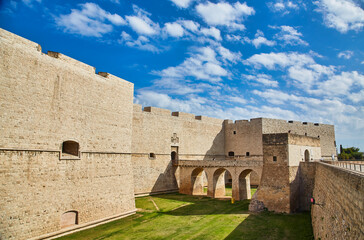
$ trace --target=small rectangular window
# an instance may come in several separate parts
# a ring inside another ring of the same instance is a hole
[[[233,157],[234,156],[234,152],[230,152],[229,151],[228,156]]]
[[[246,156],[250,156],[250,152],[246,152]]]
[[[149,153],[149,159],[155,159],[156,157],[155,153]]]
[[[277,162],[277,156],[273,156],[273,162]]]
[[[236,131],[233,131],[234,136],[236,133]]]

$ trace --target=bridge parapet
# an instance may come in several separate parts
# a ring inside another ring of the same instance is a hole
[[[263,166],[263,160],[174,160],[173,163],[174,166],[189,167],[256,167]]]

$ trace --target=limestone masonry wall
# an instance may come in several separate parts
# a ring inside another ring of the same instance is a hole
[[[364,175],[359,173],[344,169],[331,165],[323,163],[317,163],[316,170],[316,175],[313,196],[318,204],[312,206],[311,214],[312,216],[312,222],[315,239],[362,239],[364,235],[364,203],[363,199],[364,193]]]
[[[274,119],[262,118],[262,134],[277,133],[289,133],[311,137],[320,138],[321,153],[323,158],[326,159],[331,160],[333,154],[335,157],[337,160],[336,153],[336,147],[335,136],[334,125],[323,124],[319,123],[302,122],[294,121],[289,121]]]
[[[155,192],[174,190],[178,189],[175,173],[176,169],[172,166],[171,157],[171,152],[176,150],[178,159],[191,160],[204,160],[216,158],[224,159],[224,147],[223,120],[205,117],[196,117],[192,114],[177,112],[172,113],[168,110],[152,107],[146,107],[142,111],[142,106],[134,103],[133,127],[132,150],[132,159],[134,172],[135,186],[135,194],[141,194]],[[149,157],[150,153],[154,153],[156,157]]]
[[[38,44],[31,42],[4,30],[0,30],[0,114],[1,112],[0,124],[0,239],[26,239],[62,230],[62,216],[72,210],[76,217],[72,224],[80,225],[110,217],[121,216],[135,211],[133,178],[131,162],[131,146],[133,103],[133,84],[111,75],[97,75],[94,68],[58,53],[51,52],[47,55],[42,53]],[[61,155],[62,143],[68,139],[79,143],[79,149],[76,148],[76,156]]]

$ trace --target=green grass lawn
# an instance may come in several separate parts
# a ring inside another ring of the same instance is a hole
[[[277,214],[266,212],[255,214],[248,213],[249,200],[242,201],[231,204],[230,200],[218,200],[205,197],[200,197],[178,194],[166,194],[144,197],[140,198],[136,198],[136,207],[140,210],[135,215],[108,223],[60,238],[58,239],[95,239],[99,240],[104,239],[213,239],[305,239],[312,239],[312,231],[310,213],[302,213],[289,215],[285,214]],[[159,210],[156,209],[156,204]]]

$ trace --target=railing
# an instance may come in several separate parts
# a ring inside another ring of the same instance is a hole
[[[364,160],[363,162],[359,161],[324,161],[324,162],[337,166],[354,171],[355,171],[359,172],[364,173]]]

